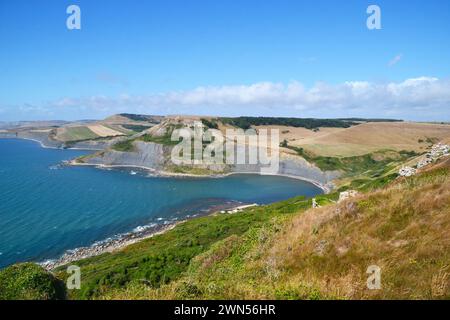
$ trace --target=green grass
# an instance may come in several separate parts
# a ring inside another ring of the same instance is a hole
[[[87,127],[65,127],[65,132],[60,135],[60,138],[67,142],[81,141],[95,139],[100,137],[97,135]]]
[[[164,145],[171,146],[176,145],[180,142],[178,141],[172,141],[171,139],[171,135],[167,134],[162,136],[153,136],[149,134],[142,135],[139,139],[145,142],[151,142]]]
[[[136,114],[134,114],[122,113],[118,115],[129,119],[135,121],[150,121],[152,120],[152,116]]]
[[[117,143],[110,147],[113,149],[113,150],[121,152],[131,152],[135,151],[135,147],[133,144],[133,140],[126,140]]]
[[[250,286],[258,286],[253,282],[260,274],[252,274],[251,270],[246,270],[246,266],[249,261],[260,256],[265,247],[260,244],[271,238],[275,234],[281,231],[284,224],[289,222],[295,214],[309,209],[312,205],[311,200],[303,197],[298,197],[267,206],[250,208],[241,213],[212,216],[201,218],[203,227],[212,226],[217,222],[224,228],[229,228],[235,224],[240,227],[239,231],[223,233],[189,260],[190,262],[177,278],[155,287],[141,281],[131,281],[123,287],[111,290],[101,295],[102,298],[116,298],[115,294],[118,293],[121,298],[130,298],[122,296],[124,291],[130,291],[134,297],[146,298],[181,299],[226,299],[230,297],[226,287],[244,283]],[[337,198],[337,194],[316,196],[316,200],[324,206]],[[303,297],[317,298],[317,292],[305,290]],[[199,231],[198,229],[192,230],[192,235],[195,239]],[[239,293],[233,293],[235,297],[240,298]],[[147,292],[152,292],[152,296],[147,296]],[[280,289],[280,298],[283,293]],[[197,223],[193,220],[188,222]]]
[[[217,120],[213,119],[212,120],[204,119],[202,118],[201,120],[203,125],[210,129],[218,129],[218,127]]]
[[[381,155],[384,153],[389,154],[381,160],[374,160],[374,153],[359,156],[345,157],[334,157],[316,156],[304,150],[303,148],[285,145],[286,147],[297,152],[298,156],[299,155],[309,162],[313,163],[323,171],[328,171],[339,170],[344,172],[346,176],[355,176],[367,172],[374,178],[378,177],[387,172],[387,168],[391,169],[393,163],[401,163],[412,157],[419,155],[412,151],[401,151],[399,152],[388,150],[376,152]],[[395,157],[391,156],[395,153]]]
[[[221,214],[193,219],[185,222],[162,234],[127,247],[123,250],[113,253],[109,253],[76,262],[81,269],[83,277],[81,290],[72,292],[72,298],[92,298],[99,297],[106,292],[115,289],[122,288],[130,283],[140,283],[151,288],[157,288],[163,284],[167,284],[179,278],[188,268],[192,259],[196,256],[209,249],[211,245],[233,235],[241,235],[253,227],[263,224],[275,216],[294,213],[311,207],[311,200],[303,197],[299,197],[267,206],[251,208],[236,214]],[[63,268],[59,268],[57,273],[62,279],[66,276]],[[322,199],[327,199],[331,196],[318,196]]]
[[[122,288],[107,292],[102,298],[112,299],[279,299],[449,299],[448,267],[449,256],[448,239],[449,208],[448,167],[423,173],[417,176],[402,180],[384,190],[375,191],[351,201],[305,212],[299,207],[298,214],[281,214],[286,208],[288,213],[294,208],[285,202],[285,206],[271,207],[279,213],[273,214],[259,224],[251,225],[245,233],[233,235],[215,242],[208,249],[194,257],[186,271],[176,280],[155,289],[138,282],[133,282]],[[382,268],[382,290],[367,290],[367,266],[375,264]],[[318,243],[326,243],[324,250],[317,251]],[[331,201],[326,197],[317,197],[322,201]]]
[[[413,151],[403,151],[381,150],[377,152],[360,156],[344,157],[334,157],[316,156],[299,147],[290,146],[283,142],[283,146],[295,151],[308,162],[313,163],[323,171],[331,171],[338,170],[343,173],[342,178],[351,180],[350,182],[339,186],[338,191],[344,191],[350,189],[354,189],[365,192],[377,189],[387,185],[399,176],[397,172],[393,172],[396,167],[408,160],[419,155],[419,154]],[[381,158],[376,160],[376,155]]]
[[[124,128],[138,133],[148,129],[152,127],[150,126],[138,125],[124,124],[122,125],[120,125]]]
[[[184,126],[180,124],[176,124],[178,125],[169,125],[167,126],[165,134],[161,136],[156,136],[149,134],[145,134],[138,138],[138,139],[143,141],[146,142],[151,142],[164,145],[171,146],[177,145],[180,141],[172,141],[171,137],[174,130],[176,129],[180,129]]]
[[[350,184],[344,186],[338,189],[340,191],[344,191],[350,189],[354,189],[365,192],[381,188],[389,184],[398,177],[398,173],[392,173],[381,177],[373,179],[367,178],[363,178],[352,180]]]
[[[13,265],[0,271],[0,300],[44,300],[63,299],[66,297],[64,283],[56,278],[41,267],[32,263],[24,263]]]
[[[229,168],[223,165],[223,169],[215,171],[213,170],[193,165],[169,165],[165,167],[165,171],[182,174],[187,174],[203,176],[208,176],[212,175],[223,174],[229,172]]]
[[[122,152],[131,152],[135,151],[135,147],[132,143],[137,140],[145,142],[150,142],[164,145],[168,146],[172,146],[177,145],[180,141],[171,141],[171,135],[176,126],[169,126],[165,135],[161,136],[154,136],[150,134],[145,134],[137,138],[127,140],[119,142],[110,147],[114,150]],[[127,125],[123,126],[129,128],[133,128],[136,130],[140,130],[142,131],[148,128],[148,127],[141,126],[131,125],[133,126]]]

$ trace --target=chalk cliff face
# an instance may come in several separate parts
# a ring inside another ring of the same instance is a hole
[[[295,177],[302,178],[320,183],[322,185],[327,185],[331,188],[330,182],[342,174],[338,171],[326,171],[324,172],[314,165],[308,162],[304,159],[298,156],[294,156],[286,154],[280,154],[278,172],[275,174]],[[268,168],[268,166],[257,164],[259,165],[237,165],[231,167],[231,172],[240,173],[238,172],[253,173],[264,173],[263,168]]]
[[[167,161],[167,157],[170,156],[170,147],[155,143],[149,142],[136,141],[132,143],[136,149],[132,152],[121,152],[113,150],[107,150],[85,160],[86,163],[91,164],[124,166],[138,166],[156,170],[164,170]]]
[[[280,161],[280,165],[279,174],[296,176],[301,177],[319,182],[322,184],[327,184],[341,175],[340,171],[323,171],[314,165],[310,163],[304,159],[298,156],[286,155],[282,155]]]
[[[84,162],[88,164],[97,165],[128,166],[137,166],[149,168],[158,171],[170,171],[174,166],[170,159],[172,147],[150,142],[137,141],[133,142],[135,149],[133,152],[121,152],[109,149],[99,153],[92,157],[88,157]],[[281,154],[279,164],[279,168],[277,174],[303,178],[314,181],[324,185],[337,178],[341,174],[337,171],[322,171],[317,167],[298,156],[286,154]],[[262,173],[261,169],[268,166],[257,164],[253,165],[247,164],[223,166],[216,165],[206,166],[199,166],[203,169],[211,170],[211,174],[232,173]]]

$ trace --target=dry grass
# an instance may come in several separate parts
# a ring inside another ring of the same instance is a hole
[[[402,123],[375,123],[366,123],[348,128],[344,129],[320,129],[320,132],[307,134],[296,137],[293,135],[293,140],[289,144],[295,146],[304,147],[305,149],[318,155],[327,156],[350,156],[361,155],[384,149],[390,149],[398,151],[403,150],[421,152],[425,150],[428,145],[427,138],[434,138],[439,141],[446,141],[450,140],[450,125],[415,123],[410,123],[406,122]]]
[[[311,210],[295,218],[284,234],[277,238],[266,259],[276,260],[281,269],[289,272],[294,278],[313,283],[320,283],[320,290],[326,295],[336,295],[347,298],[357,299],[380,298],[450,298],[449,278],[450,258],[450,184],[447,162],[446,174],[437,176],[433,175],[410,179],[394,185],[389,189],[358,197],[334,206]],[[377,264],[382,270],[382,290],[368,290],[366,286],[366,272],[368,265]]]
[[[338,204],[327,205],[317,209],[311,209],[292,215],[279,214],[263,225],[251,229],[241,236],[234,235],[217,242],[207,251],[195,257],[183,277],[159,288],[152,288],[143,281],[132,284],[126,288],[109,292],[101,298],[108,299],[419,299],[450,299],[450,158],[411,178],[397,180],[386,189],[360,195]],[[371,290],[367,288],[367,269],[371,264],[381,267],[381,290]]]
[[[87,127],[97,135],[101,137],[106,137],[119,136],[124,135],[123,133],[112,129],[102,125],[97,124],[95,125],[90,125]]]
[[[273,126],[257,126],[253,127],[258,130],[259,129],[278,129],[280,133],[280,140],[286,139],[288,142],[293,141],[300,143],[304,140],[311,139],[315,139],[326,136],[331,134],[335,134],[346,129],[341,128],[322,128],[321,127],[319,131],[315,131],[301,127],[297,127],[281,126],[271,125]]]

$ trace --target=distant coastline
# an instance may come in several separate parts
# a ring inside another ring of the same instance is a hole
[[[329,187],[317,181],[309,179],[299,176],[284,174],[264,174],[256,172],[232,172],[220,174],[204,175],[198,175],[186,173],[179,173],[164,171],[155,170],[155,169],[143,166],[131,165],[111,165],[101,164],[81,163],[71,160],[66,163],[67,165],[76,166],[85,166],[101,168],[130,168],[141,169],[150,172],[156,176],[166,177],[193,178],[223,178],[228,176],[237,175],[248,175],[271,176],[277,176],[289,178],[304,181],[312,184],[321,189],[323,193],[328,194],[331,190]]]
[[[166,177],[195,178],[221,178],[233,175],[243,174],[256,175],[278,176],[300,180],[310,183],[321,189],[326,194],[331,193],[331,188],[328,186],[318,181],[299,176],[287,174],[282,174],[278,173],[274,174],[263,174],[256,172],[231,172],[220,174],[204,175],[200,175],[185,173],[177,173],[173,172],[156,170],[156,169],[144,166],[130,165],[113,165],[101,164],[79,163],[73,160],[66,162],[66,164],[73,166],[88,166],[102,168],[133,168],[145,170],[150,172],[156,176]],[[2,138],[22,139],[32,141],[39,143],[41,147],[51,149],[83,150],[90,151],[99,151],[102,149],[80,148],[71,147],[65,148],[49,146],[45,145],[44,142],[38,139],[26,137],[17,136],[15,137],[4,137]]]

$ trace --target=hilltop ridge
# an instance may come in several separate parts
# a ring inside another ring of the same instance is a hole
[[[174,128],[191,127],[200,122],[204,129],[218,129],[225,135],[226,129],[278,129],[280,136],[280,166],[278,174],[297,177],[312,181],[327,189],[349,185],[357,181],[367,183],[378,177],[396,173],[402,163],[426,153],[434,143],[450,141],[450,124],[415,123],[392,119],[315,119],[271,117],[227,117],[184,115],[157,116],[153,115],[140,115],[123,113],[111,116],[103,120],[65,123],[53,122],[33,124],[29,123],[4,129],[0,136],[11,135],[40,141],[44,146],[77,148],[99,150],[95,154],[74,160],[72,164],[111,166],[124,166],[141,167],[161,174],[180,175],[221,175],[239,172],[260,172],[260,166],[252,165],[239,167],[227,165],[204,165],[186,166],[174,165],[170,160],[171,150],[177,142],[170,139]]]

